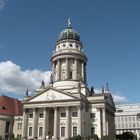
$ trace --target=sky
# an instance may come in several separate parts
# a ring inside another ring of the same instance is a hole
[[[72,26],[80,35],[84,47],[84,51],[88,57],[87,72],[87,81],[89,88],[93,86],[98,92],[108,81],[110,90],[116,103],[136,103],[140,102],[140,74],[139,76],[140,68],[140,0],[85,0],[42,0],[0,0],[0,94],[5,94],[5,95],[22,99],[24,97],[27,87],[32,94],[40,85],[41,81],[44,80],[46,84],[49,82],[51,67],[50,59],[54,50],[59,33],[67,27],[67,21],[68,17],[71,17]]]

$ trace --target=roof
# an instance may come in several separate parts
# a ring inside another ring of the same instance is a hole
[[[23,106],[21,101],[17,99],[12,98],[4,95],[3,95],[1,96],[0,97],[0,115],[16,116],[21,116],[23,113]]]
[[[80,42],[80,35],[77,33],[79,32],[77,32],[73,29],[71,28],[73,27],[68,27],[62,31],[59,35],[57,42],[62,41],[60,40],[65,40],[70,39],[75,40],[79,42]]]

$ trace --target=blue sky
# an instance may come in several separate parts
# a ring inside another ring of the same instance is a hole
[[[60,32],[67,27],[67,20],[70,15],[73,28],[80,33],[81,40],[84,46],[84,50],[88,58],[87,72],[88,84],[90,88],[93,85],[96,89],[100,89],[108,81],[111,92],[122,100],[131,103],[139,102],[140,98],[139,96],[140,92],[140,78],[139,74],[140,70],[140,0],[90,0],[86,1],[76,0],[59,0],[61,1],[53,0],[0,0],[0,74],[0,90],[9,96],[22,98],[24,94],[23,92],[26,87],[33,90],[42,79],[48,81],[49,72],[51,68],[50,58],[55,46],[57,38]],[[32,81],[32,74],[35,77]],[[22,77],[19,75],[22,74]]]

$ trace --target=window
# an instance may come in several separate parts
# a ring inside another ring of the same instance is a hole
[[[33,136],[32,135],[32,127],[29,127],[29,137]]]
[[[129,116],[129,121],[131,121],[131,116]]]
[[[123,110],[117,110],[117,112],[123,112]]]
[[[39,127],[39,137],[42,137],[43,135],[43,127]]]
[[[90,118],[95,118],[95,113],[90,113]]]
[[[135,116],[134,117],[133,115],[132,120],[135,121]]]
[[[91,135],[92,137],[95,133],[95,128],[93,127],[91,127]]]
[[[78,113],[76,112],[72,112],[72,117],[78,117]]]
[[[61,137],[65,137],[65,127],[61,127]]]
[[[33,118],[33,114],[29,114],[29,118]]]
[[[18,140],[21,139],[22,135],[21,134],[17,134],[17,138]]]
[[[39,118],[43,118],[43,113],[40,113],[39,116]]]
[[[71,44],[70,44],[69,43],[70,47],[74,46]]]
[[[70,79],[72,79],[72,71],[70,71],[69,76]]]
[[[66,113],[64,111],[62,114],[61,112],[61,117],[66,117]]]
[[[21,130],[22,128],[22,123],[18,123],[18,130]]]
[[[6,124],[5,129],[5,133],[9,133],[10,122],[7,121]]]
[[[77,134],[77,127],[73,127],[73,136],[76,136]]]
[[[63,44],[63,47],[67,46],[65,45],[67,44]]]

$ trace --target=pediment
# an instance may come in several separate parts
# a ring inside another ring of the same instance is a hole
[[[29,102],[34,102],[47,101],[51,101],[66,100],[72,100],[77,98],[67,93],[62,92],[51,88],[46,90],[45,90],[39,93],[34,96],[33,96],[29,99],[26,100]]]

